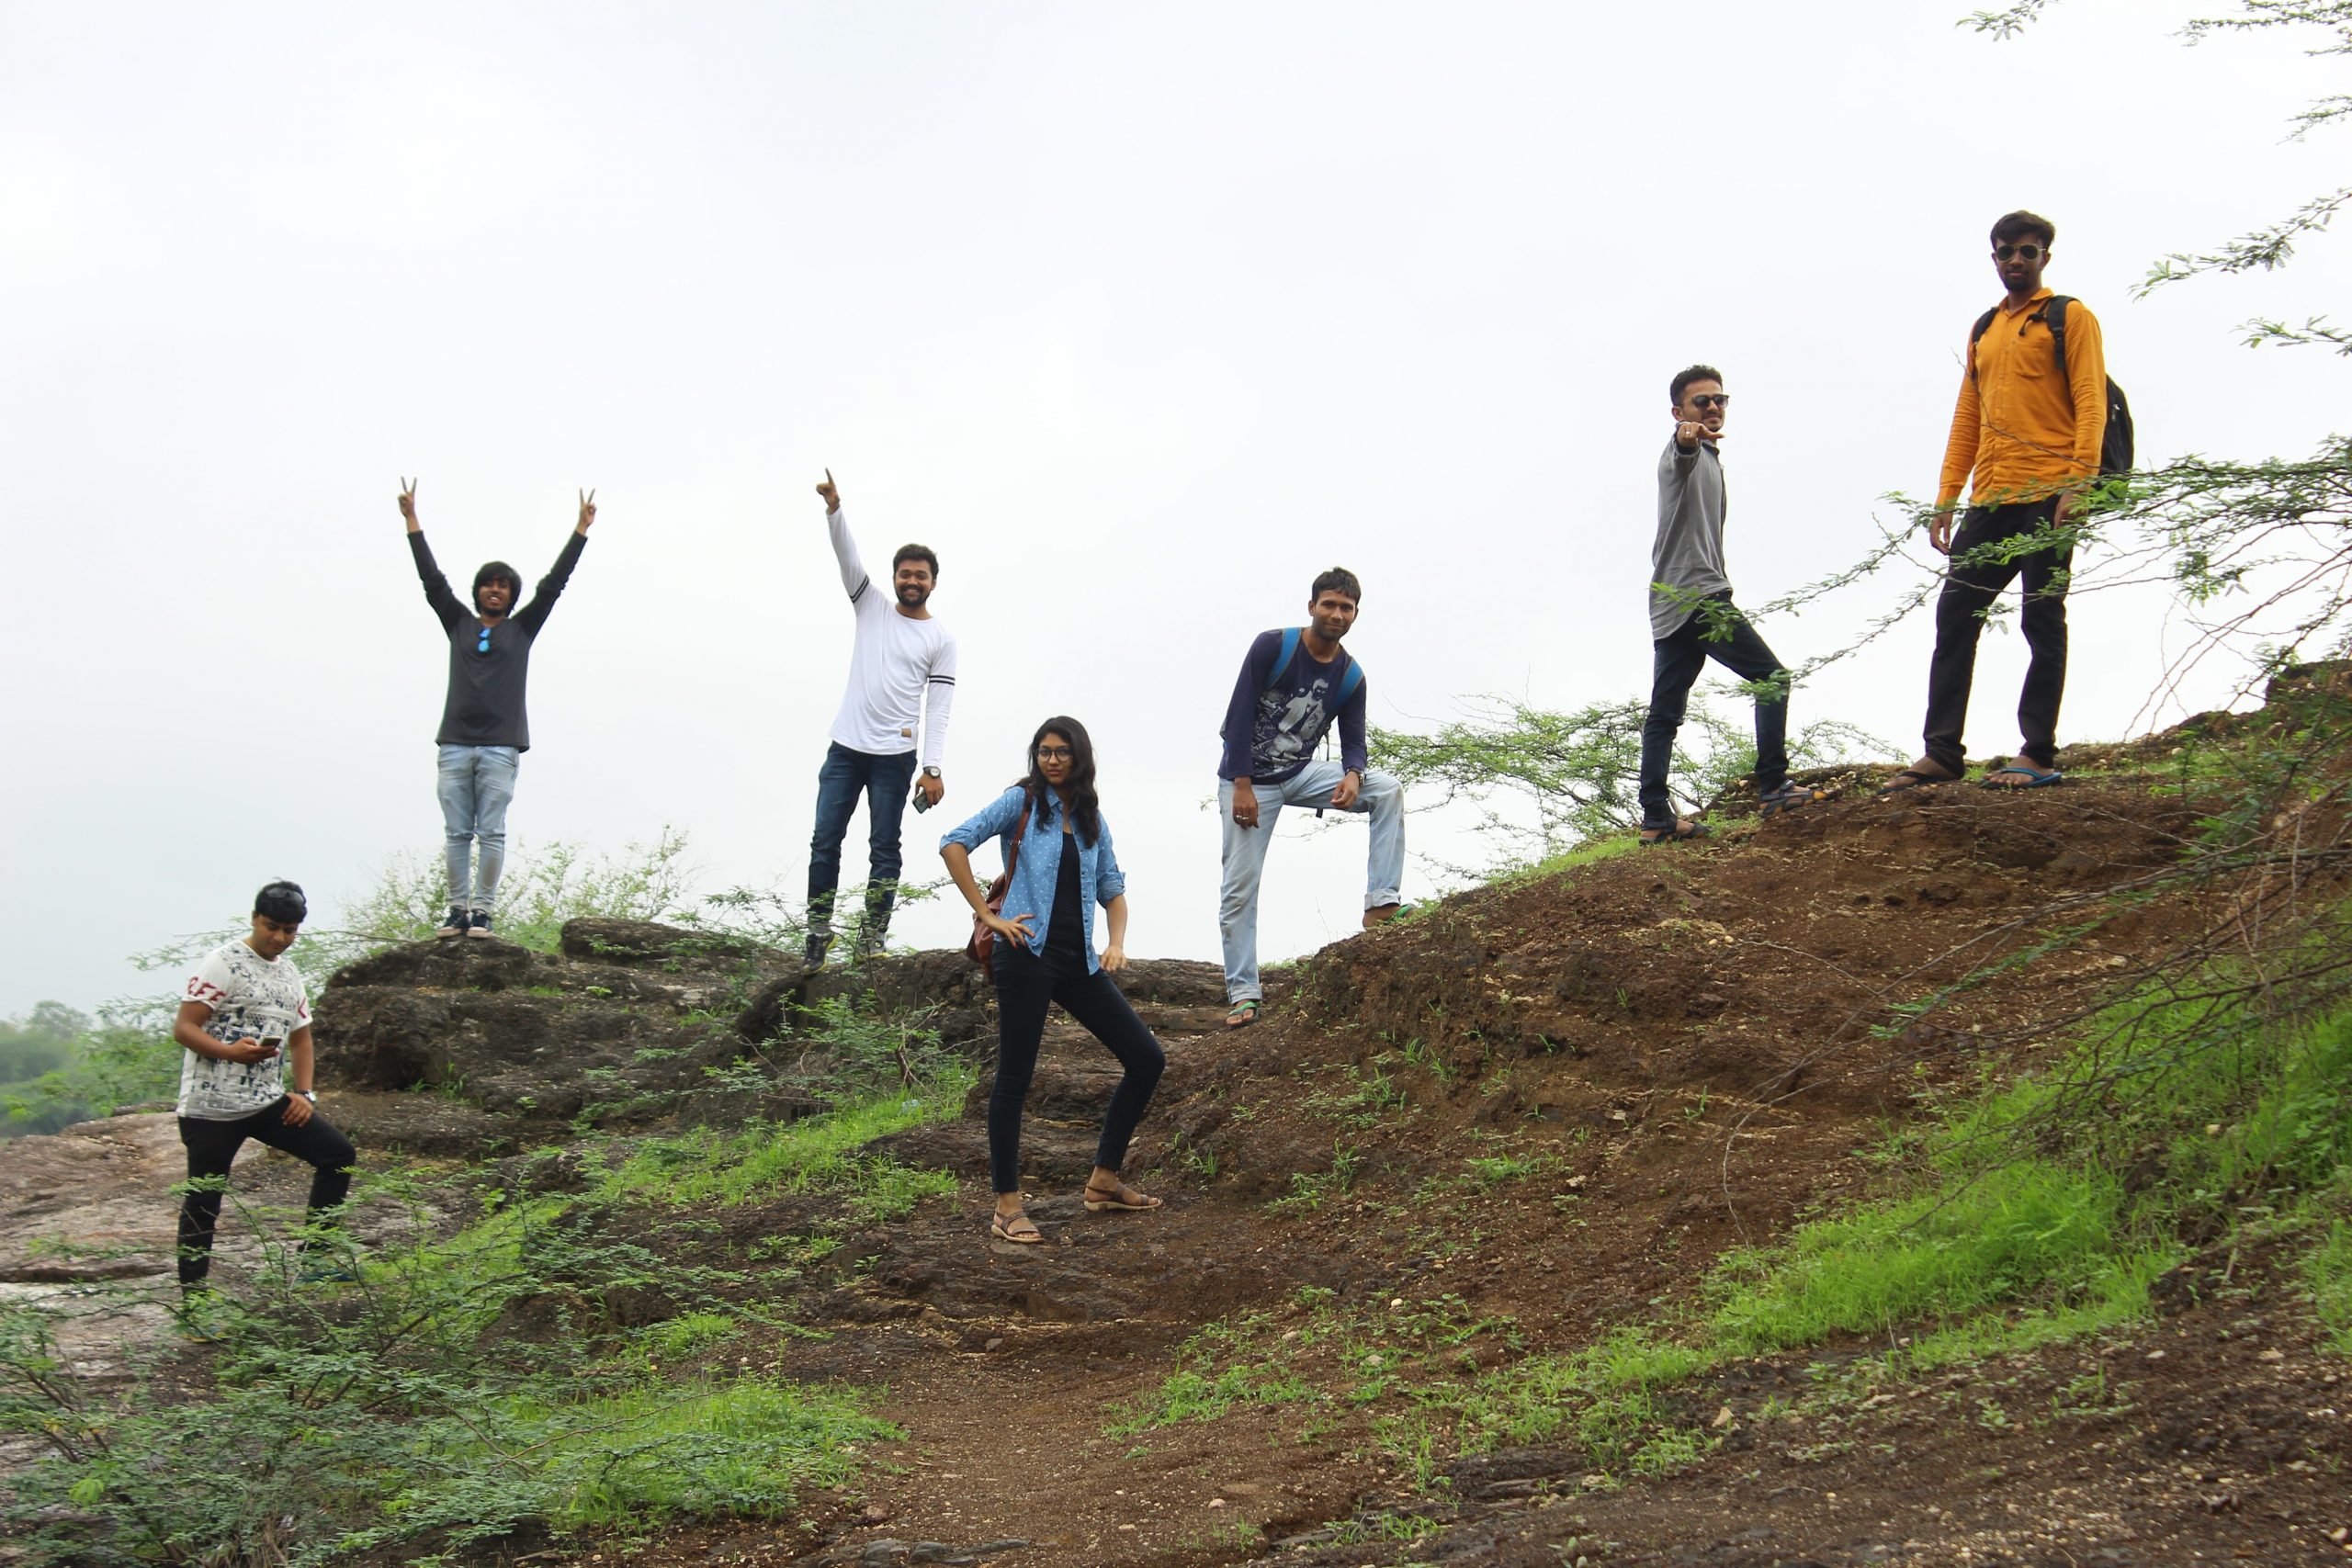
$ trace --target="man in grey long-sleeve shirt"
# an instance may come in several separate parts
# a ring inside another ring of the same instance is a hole
[[[1788,783],[1785,742],[1787,671],[1745,617],[1734,608],[1722,543],[1727,499],[1719,452],[1729,401],[1719,370],[1695,364],[1675,376],[1669,389],[1675,433],[1660,458],[1658,517],[1649,602],[1654,650],[1654,686],[1643,735],[1639,779],[1643,844],[1705,836],[1705,825],[1675,814],[1667,784],[1673,748],[1692,684],[1711,655],[1745,682],[1775,682],[1778,694],[1759,694],[1756,701],[1757,784],[1765,816],[1823,797],[1823,793]]]
[[[427,547],[416,514],[413,483],[405,483],[399,501],[415,567],[430,604],[449,639],[449,664],[444,712],[438,732],[437,795],[443,811],[450,908],[436,935],[489,937],[505,841],[504,817],[513,794],[520,754],[530,746],[526,700],[529,659],[536,639],[580,558],[596,511],[591,491],[582,493],[575,528],[529,603],[514,611],[521,585],[518,572],[502,561],[489,561],[474,575],[472,612],[458,599]],[[479,841],[479,873],[472,864]]]

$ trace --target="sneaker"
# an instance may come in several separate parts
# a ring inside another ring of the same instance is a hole
[[[350,1269],[337,1263],[326,1262],[308,1265],[300,1269],[297,1278],[300,1284],[309,1286],[352,1283],[356,1282],[358,1276]]]
[[[887,951],[887,935],[865,932],[860,932],[854,948],[854,960],[861,964],[867,960],[880,956]]]
[[[807,937],[804,951],[805,963],[808,969],[815,970],[822,967],[832,940],[831,933],[812,932]]]
[[[477,910],[471,914],[468,935],[477,938],[490,938],[492,934],[492,917],[488,910]]]
[[[452,906],[435,932],[436,938],[447,938],[458,935],[469,929],[469,919],[467,910],[461,906]]]

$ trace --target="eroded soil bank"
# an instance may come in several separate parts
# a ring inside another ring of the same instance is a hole
[[[2036,1061],[2030,1024],[2095,1003],[2201,917],[2189,900],[2149,899],[2007,984],[1975,987],[1917,1027],[1887,1029],[1890,1010],[2080,920],[2070,896],[2172,863],[2197,827],[2198,803],[2127,764],[2090,782],[2012,798],[1962,787],[1841,800],[1692,846],[1624,854],[1462,896],[1302,963],[1256,1028],[1227,1033],[1212,966],[1144,965],[1130,988],[1171,1059],[1130,1170],[1169,1204],[1153,1214],[1086,1214],[1077,1201],[1112,1064],[1057,1014],[1033,1097],[1023,1167],[1045,1247],[988,1242],[981,1077],[960,1116],[896,1134],[875,1152],[959,1179],[892,1224],[858,1227],[790,1284],[796,1334],[727,1343],[673,1375],[745,1365],[884,1390],[877,1408],[908,1436],[876,1451],[862,1487],[810,1498],[792,1518],[687,1523],[645,1540],[511,1545],[507,1559],[548,1562],[1001,1563],[1019,1568],[1237,1563],[2154,1563],[2335,1560],[2351,1520],[2352,1391],[2278,1258],[2208,1247],[2160,1281],[2154,1322],[1894,1383],[1845,1376],[1887,1346],[1856,1343],[1732,1362],[1667,1391],[1649,1417],[1695,1438],[1643,1464],[1573,1438],[1462,1454],[1428,1411],[1437,1372],[1465,1387],[1672,1310],[1727,1249],[1763,1244],[1873,1179],[1872,1151],[1929,1097]],[[551,1145],[601,1097],[620,1134],[660,1130],[667,1081],[733,1059],[831,987],[863,986],[985,1057],[989,1000],[948,953],[886,960],[854,985],[765,954],[684,951],[684,933],[605,930],[548,958],[488,944],[387,953],[322,998],[322,1028],[365,1084],[352,1118],[367,1135],[424,1153],[464,1211],[469,1168]],[[0,1284],[54,1291],[77,1277],[40,1236],[108,1241],[105,1269],[161,1272],[169,1256],[169,1119],[134,1116],[16,1144],[0,1156]],[[823,1216],[806,1196],[734,1206],[684,1240],[653,1213],[615,1213],[614,1228],[738,1265]],[[267,1201],[297,1202],[296,1171],[258,1164],[237,1179]],[[720,1116],[790,1114],[800,1089],[771,1082]],[[1205,1382],[1186,1405],[1169,1381],[1188,1371]]]

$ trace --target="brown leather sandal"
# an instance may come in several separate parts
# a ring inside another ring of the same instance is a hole
[[[1083,1188],[1083,1201],[1087,1212],[1121,1211],[1135,1212],[1153,1210],[1162,1206],[1162,1199],[1145,1194],[1124,1182],[1117,1183],[1107,1196],[1102,1195],[1104,1191],[1091,1181]]]

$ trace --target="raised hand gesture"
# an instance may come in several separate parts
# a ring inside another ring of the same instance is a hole
[[[399,510],[405,522],[407,531],[413,533],[422,531],[415,511],[415,494],[417,480],[403,478],[398,500]]]
[[[816,491],[825,502],[829,513],[840,510],[840,501],[837,486],[828,468],[825,479],[816,487]]]
[[[1681,421],[1677,423],[1675,438],[1678,446],[1686,450],[1695,449],[1700,443],[1719,444],[1724,433],[1693,421]]]
[[[579,509],[576,531],[584,536],[595,519],[596,512],[594,498],[594,491],[579,491]]]

